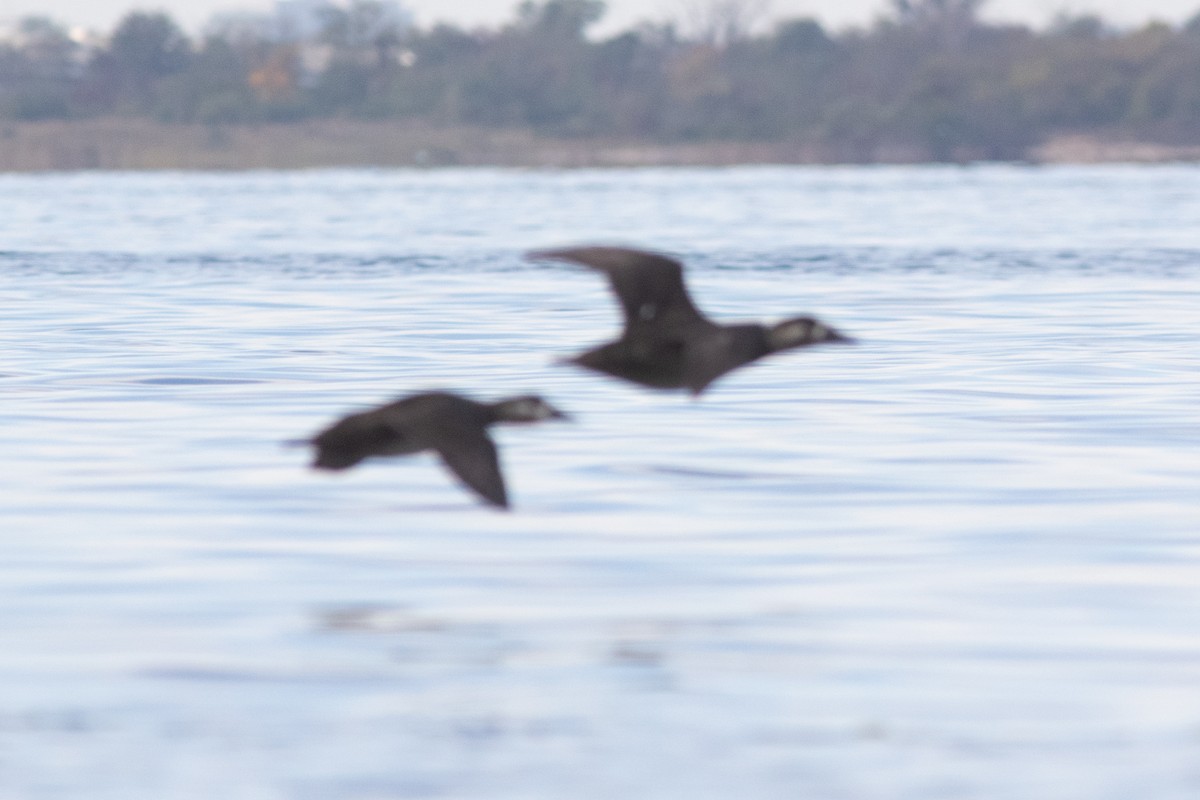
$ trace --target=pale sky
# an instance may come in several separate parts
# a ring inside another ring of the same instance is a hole
[[[214,12],[232,10],[269,10],[274,0],[3,0],[0,20],[11,20],[28,15],[46,15],[68,25],[79,24],[107,32],[127,10],[166,10],[189,31],[196,31]],[[1041,27],[1062,10],[1073,14],[1097,13],[1110,22],[1124,26],[1135,26],[1152,19],[1178,23],[1200,12],[1200,0],[988,0],[985,16],[997,20],[1014,20]],[[887,0],[765,0],[774,17],[814,16],[832,30],[869,22],[890,6]],[[446,19],[459,24],[491,24],[509,19],[519,0],[408,0],[401,4],[415,12],[419,25]],[[607,0],[608,11],[601,30],[620,30],[646,19],[662,20],[678,15],[678,10],[694,0]]]

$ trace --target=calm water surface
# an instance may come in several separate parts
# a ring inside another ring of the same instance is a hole
[[[645,170],[592,172],[434,171],[0,176],[0,798],[675,798],[1195,800],[1200,782],[1200,167]],[[815,313],[862,339],[860,345],[780,355],[726,378],[701,400],[644,391],[552,363],[615,332],[618,319],[601,279],[569,266],[523,263],[526,248],[609,240],[669,249],[687,259],[697,303],[722,320]],[[338,477],[308,472],[305,452],[280,446],[345,412],[433,386],[486,397],[536,390],[577,416],[574,423],[498,430],[516,513],[491,512],[455,486],[431,456],[373,463]]]

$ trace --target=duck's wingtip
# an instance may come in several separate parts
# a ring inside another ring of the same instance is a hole
[[[582,356],[576,355],[570,356],[559,356],[552,359],[551,363],[555,366],[571,366],[576,367],[583,366],[580,360]]]
[[[553,260],[561,258],[561,249],[557,248],[541,248],[527,251],[522,256],[527,260],[533,261],[546,260]]]
[[[512,510],[507,495],[492,496],[484,495],[480,495],[487,507],[500,512],[509,512]]]

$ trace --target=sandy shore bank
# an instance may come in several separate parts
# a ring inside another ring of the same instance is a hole
[[[835,163],[847,160],[815,146],[794,143],[722,142],[665,144],[592,138],[550,139],[519,130],[440,128],[410,123],[325,120],[288,124],[239,126],[169,125],[134,119],[0,123],[0,171],[181,169],[186,170],[296,169],[324,167],[421,166],[596,167]],[[1047,163],[1166,162],[1200,160],[1200,146],[1175,146],[1074,135],[1056,137],[1030,150],[1029,161]],[[866,160],[884,163],[921,162],[919,152],[879,151]]]

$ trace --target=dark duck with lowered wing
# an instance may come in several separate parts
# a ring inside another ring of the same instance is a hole
[[[565,419],[566,415],[537,396],[516,397],[492,403],[481,403],[449,392],[430,392],[406,397],[374,409],[347,416],[305,441],[317,448],[312,467],[329,470],[345,470],[370,457],[406,455],[429,450],[436,452],[450,471],[491,505],[508,508],[508,498],[496,448],[487,431],[489,425],[504,422],[528,423],[551,419]]]
[[[589,246],[529,252],[528,258],[535,260],[556,260],[579,264],[604,273],[624,312],[624,330],[619,338],[566,360],[572,364],[653,388],[670,389],[685,388],[696,396],[723,375],[771,353],[823,343],[851,343],[855,340],[812,317],[798,317],[767,326],[758,323],[723,325],[710,320],[695,307],[684,285],[682,264],[664,254],[621,247]]]

